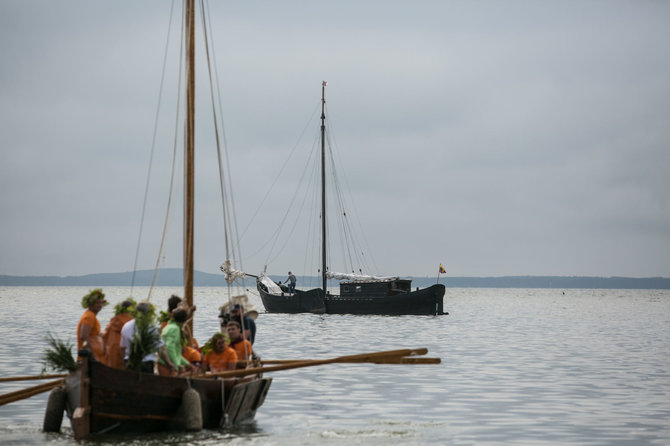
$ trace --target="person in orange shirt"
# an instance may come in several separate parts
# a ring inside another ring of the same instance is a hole
[[[182,345],[182,356],[187,359],[190,363],[195,365],[197,367],[199,366],[202,360],[202,356],[200,351],[196,348],[191,347],[187,345]],[[195,339],[192,340],[195,341]]]
[[[230,342],[228,335],[221,333],[215,333],[203,349],[206,353],[203,360],[203,368],[205,371],[218,372],[229,370],[234,370],[237,366],[238,357],[236,351],[229,346]]]
[[[78,350],[86,349],[92,352],[95,359],[101,362],[104,360],[104,343],[100,333],[100,324],[97,318],[97,315],[104,305],[108,305],[104,294],[101,289],[94,289],[82,298],[81,304],[86,310],[80,319],[77,328],[77,332]]]
[[[231,346],[236,352],[239,360],[245,360],[256,359],[258,358],[252,347],[250,342],[242,337],[241,325],[236,321],[229,321],[226,327],[227,331],[230,338]]]
[[[124,360],[120,345],[121,335],[121,329],[125,323],[133,319],[132,312],[134,310],[136,303],[133,298],[128,298],[115,306],[115,316],[109,322],[102,335],[105,347],[105,353],[104,364],[110,367],[121,369],[125,368]]]

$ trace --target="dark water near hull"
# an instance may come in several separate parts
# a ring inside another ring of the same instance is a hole
[[[430,356],[443,358],[441,365],[332,365],[275,373],[272,388],[253,425],[233,431],[206,431],[195,434],[174,433],[144,437],[104,439],[104,443],[159,444],[238,444],[307,445],[396,444],[487,445],[510,444],[551,445],[670,445],[670,292],[642,290],[565,290],[547,289],[448,289],[444,300],[449,316],[376,316],[260,314],[255,349],[267,359],[322,358],[388,349],[428,347]],[[61,339],[73,339],[80,312],[79,301],[88,288],[72,287],[0,288],[0,375],[7,376],[39,373],[44,334],[49,330]],[[74,444],[68,423],[61,434],[45,434],[40,431],[47,394],[0,407],[0,444]],[[216,288],[196,288],[196,337],[203,342],[218,328],[217,310],[226,297]],[[108,299],[113,305],[128,294],[127,288],[107,288]],[[151,300],[162,308],[169,294],[180,290],[163,288]],[[1,384],[0,394],[25,387],[25,383]],[[111,304],[98,315],[103,327],[113,313]],[[259,298],[249,295],[258,308],[262,310]]]

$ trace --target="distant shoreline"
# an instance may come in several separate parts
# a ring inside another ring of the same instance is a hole
[[[670,289],[670,278],[660,277],[638,278],[616,277],[548,276],[513,276],[491,277],[453,277],[441,275],[439,282],[450,288],[519,288],[594,289]],[[122,273],[105,273],[76,276],[20,276],[0,275],[0,286],[130,286],[133,278],[132,271]],[[160,269],[155,286],[183,286],[183,274],[181,269]],[[196,271],[194,275],[194,286],[227,286],[223,274],[213,274]],[[135,272],[134,286],[150,286],[153,276],[153,270],[144,270]],[[437,275],[431,278],[423,277],[411,277],[413,287],[425,287],[436,283]],[[298,287],[303,283],[318,283],[317,278],[302,277],[298,276]],[[286,276],[270,276],[274,281],[286,280]],[[329,281],[329,286],[337,286],[337,281]]]

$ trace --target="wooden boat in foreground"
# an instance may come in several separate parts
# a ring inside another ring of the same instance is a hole
[[[445,315],[443,308],[444,285],[438,284],[422,289],[411,290],[411,280],[397,277],[380,277],[358,274],[334,273],[330,271],[327,264],[326,209],[326,190],[325,117],[325,90],[326,82],[322,82],[321,112],[321,251],[322,257],[321,270],[322,287],[308,290],[296,290],[292,293],[263,274],[257,276],[257,289],[267,312],[278,313],[354,314],[365,315],[369,314],[390,315]],[[333,295],[327,292],[327,278],[340,280],[340,295]]]
[[[52,425],[59,430],[64,408],[71,419],[75,439],[80,440],[92,434],[115,433],[138,433],[224,427],[253,421],[257,408],[262,405],[272,380],[256,373],[242,378],[215,379],[211,378],[169,377],[110,368],[88,357],[81,351],[82,360],[79,369],[66,378],[65,392],[53,393],[55,404],[51,404],[51,395],[45,416],[45,431],[50,424],[49,417],[60,417],[58,423]],[[194,0],[185,0],[186,92],[184,184],[185,192],[184,219],[184,301],[193,308],[194,173],[195,45],[195,15]],[[191,322],[187,333],[193,333]]]
[[[257,409],[262,405],[271,384],[272,378],[261,378],[257,375],[248,377],[223,379],[168,377],[114,369],[96,361],[90,361],[85,358],[80,369],[66,377],[67,398],[66,407],[76,439],[83,439],[92,434],[115,433],[143,433],[188,430],[224,428],[253,421]],[[198,402],[183,396],[192,388],[199,396]],[[201,426],[192,423],[192,415],[200,409]],[[199,402],[199,407],[193,406]]]

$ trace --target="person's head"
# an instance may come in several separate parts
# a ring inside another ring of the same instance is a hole
[[[227,325],[226,329],[231,340],[233,340],[239,338],[241,334],[241,329],[240,324],[236,321],[230,321]]]
[[[217,353],[221,353],[225,350],[226,346],[230,344],[230,339],[228,335],[226,334],[221,333],[217,333],[214,347],[214,351]]]
[[[231,316],[236,317],[238,317],[241,313],[243,311],[243,307],[239,304],[234,304],[231,308]]]
[[[170,313],[181,303],[182,299],[178,296],[173,294],[168,300],[168,312]]]
[[[173,310],[171,315],[173,320],[178,323],[180,324],[184,323],[187,319],[188,315],[188,313],[185,309],[181,308],[175,308],[177,309]]]
[[[287,273],[290,275],[293,273],[290,271]]]
[[[152,309],[151,303],[147,302],[139,302],[141,303],[137,304],[135,308],[137,313],[145,314],[149,313]]]
[[[144,301],[137,304],[134,309],[133,316],[136,320],[138,324],[152,324],[155,316],[155,309],[153,305],[146,301]]]
[[[130,297],[115,305],[115,315],[118,315],[126,313],[132,313],[136,304],[135,300],[131,297]]]
[[[102,307],[108,303],[105,299],[105,295],[102,291],[102,289],[93,289],[88,294],[83,297],[81,303],[82,307],[91,311],[96,314],[102,309]]]

